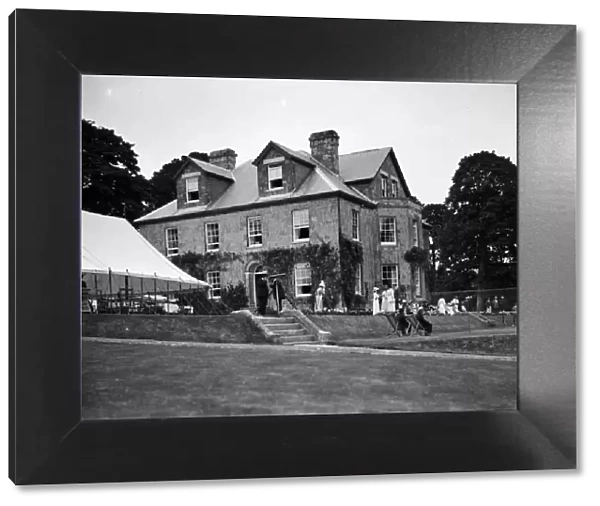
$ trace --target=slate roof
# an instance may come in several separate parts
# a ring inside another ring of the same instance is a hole
[[[385,159],[391,151],[392,147],[385,147],[340,155],[339,158],[340,174],[344,181],[351,182],[361,180],[372,179],[376,174]]]
[[[257,167],[252,163],[259,158],[242,163],[232,172],[195,159],[190,159],[203,169],[221,176],[230,177],[235,183],[231,185],[220,198],[207,206],[178,209],[176,200],[140,218],[135,222],[144,222],[172,218],[203,211],[220,210],[226,211],[230,209],[248,205],[271,202],[284,201],[292,198],[339,193],[372,205],[377,204],[359,191],[347,185],[346,182],[363,180],[375,177],[385,158],[392,151],[389,147],[348,154],[340,156],[340,175],[334,174],[308,153],[300,150],[293,150],[275,142],[270,143],[289,155],[302,161],[314,169],[300,187],[289,193],[263,197],[259,196],[256,174]]]
[[[183,157],[190,161],[201,169],[212,174],[229,180],[235,182],[235,178],[232,171],[191,157]],[[176,173],[174,177],[177,177],[183,168],[183,167]]]

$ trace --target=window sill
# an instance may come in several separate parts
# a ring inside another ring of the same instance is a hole
[[[297,239],[292,241],[292,244],[302,243],[306,243],[310,242],[310,239]]]
[[[298,298],[308,298],[313,294],[296,294],[295,297]]]
[[[397,243],[383,243],[382,241],[381,245],[384,246],[397,246]]]
[[[282,190],[284,190],[284,187],[282,186],[281,187],[273,188],[269,188],[265,190],[271,192]]]
[[[220,248],[212,249],[207,248],[206,251],[209,252],[219,252],[220,250]]]
[[[250,249],[257,249],[263,247],[263,244],[256,244],[254,245],[248,245],[247,248]]]

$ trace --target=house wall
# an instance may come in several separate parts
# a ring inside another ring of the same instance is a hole
[[[166,228],[178,228],[179,248],[181,254],[187,252],[206,253],[205,224],[210,223],[219,223],[220,251],[235,253],[242,257],[237,261],[230,262],[221,268],[221,285],[236,284],[240,281],[247,283],[246,269],[253,258],[253,254],[266,249],[300,247],[308,242],[293,242],[292,212],[296,210],[309,209],[310,237],[308,244],[317,244],[330,242],[335,247],[339,247],[338,210],[338,197],[331,197],[295,203],[286,203],[211,216],[192,217],[185,219],[164,221],[159,223],[140,223],[139,231],[148,241],[162,253],[166,255]],[[248,247],[247,218],[257,216],[262,217],[263,245],[259,247]]]

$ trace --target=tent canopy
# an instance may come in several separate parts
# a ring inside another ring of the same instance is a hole
[[[208,283],[197,279],[184,272],[172,263],[149,243],[135,228],[124,219],[82,211],[82,274],[98,274],[105,275],[109,273],[119,276],[126,276],[136,278],[144,278],[183,284],[186,288],[195,287],[211,287]]]

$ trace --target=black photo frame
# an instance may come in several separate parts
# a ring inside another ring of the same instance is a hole
[[[10,217],[9,240],[10,282],[10,478],[17,484],[217,479],[519,470],[570,469],[576,468],[576,329],[575,325],[576,207],[576,34],[575,26],[430,22],[32,10],[17,10],[10,15]],[[81,74],[236,77],[354,80],[516,83],[518,90],[519,242],[519,378],[518,409],[514,411],[87,421],[81,421],[80,243],[80,141]]]

